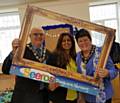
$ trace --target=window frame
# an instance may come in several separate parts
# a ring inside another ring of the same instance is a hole
[[[0,10],[0,18],[3,20],[4,20],[4,18],[2,19],[2,17],[13,16],[19,16],[20,15],[18,11],[17,10],[16,8],[15,10],[2,12]],[[20,29],[20,18],[19,20],[19,24],[17,25],[11,26],[7,25],[6,27],[0,27],[0,31],[4,31],[7,30],[7,31],[11,30],[15,30]],[[2,60],[1,58],[0,62],[1,60],[0,65],[1,66],[3,62],[3,57],[5,60],[5,58],[2,54],[1,56]],[[19,33],[18,36],[19,38]],[[8,17],[7,19],[9,19]],[[2,50],[1,49],[1,51],[2,51]],[[6,55],[7,57],[7,54]]]
[[[118,5],[119,7],[118,2],[114,1],[112,2],[95,2],[90,4],[89,7],[90,8],[91,7],[97,6],[108,5],[112,5],[110,4],[116,5],[116,18],[107,19],[95,20],[91,20],[91,19],[90,17],[90,21],[95,23],[99,22],[103,23],[101,24],[105,26],[105,21],[110,20],[116,20],[117,22],[117,31],[116,32],[117,36],[116,34],[117,37],[115,41],[118,42],[120,42],[119,38],[120,40],[120,34],[119,36],[120,32],[120,30],[119,23],[120,25],[119,20],[119,12],[117,11],[119,11],[118,7],[119,9]],[[90,9],[89,8],[89,13],[90,13]]]

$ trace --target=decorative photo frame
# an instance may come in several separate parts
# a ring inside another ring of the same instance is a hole
[[[47,72],[56,76],[61,76],[67,78],[73,79],[73,80],[82,82],[90,84],[94,86],[98,86],[99,81],[94,78],[89,76],[85,76],[81,74],[64,70],[64,69],[52,66],[47,65],[42,63],[40,63],[30,60],[23,58],[24,53],[26,45],[27,40],[29,35],[28,35],[30,31],[31,26],[34,15],[42,16],[42,17],[51,19],[62,22],[72,25],[73,25],[79,28],[84,28],[90,30],[91,30],[102,33],[106,35],[104,43],[102,48],[102,52],[101,52],[98,64],[98,68],[104,68],[106,64],[111,47],[113,39],[114,39],[115,33],[115,29],[110,28],[96,24],[90,22],[75,18],[71,17],[61,14],[48,10],[40,8],[33,6],[28,5],[26,11],[23,22],[19,39],[20,39],[21,43],[19,48],[18,48],[14,57],[13,60],[12,64],[15,65],[24,66],[36,69],[42,71]]]

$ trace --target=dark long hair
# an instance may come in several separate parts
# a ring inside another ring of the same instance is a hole
[[[56,48],[54,51],[55,54],[57,54],[58,59],[57,63],[58,65],[65,66],[69,63],[71,57],[73,60],[76,60],[76,53],[75,44],[74,37],[69,33],[62,33],[62,35],[61,33],[57,43]],[[62,43],[64,36],[69,36],[71,40],[72,46],[70,49],[69,54],[67,54],[65,50],[62,46]]]

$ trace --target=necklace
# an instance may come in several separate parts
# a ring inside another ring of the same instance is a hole
[[[27,44],[27,46],[33,53],[35,57],[38,61],[42,63],[42,61],[43,63],[46,57],[46,49],[47,48],[43,47],[40,49],[40,53],[38,53],[36,49],[34,49],[31,43],[29,44]]]
[[[83,53],[81,51],[81,57],[82,59],[81,66],[83,74],[86,74],[86,66],[90,58],[93,54],[95,52],[95,48],[97,47],[93,46],[92,47],[90,51],[89,56],[87,58],[83,56]]]
[[[81,51],[81,56],[82,60],[86,65],[87,63],[88,62],[90,58],[93,54],[95,52],[95,48],[97,48],[93,45],[88,56],[86,57],[85,58],[82,52]]]

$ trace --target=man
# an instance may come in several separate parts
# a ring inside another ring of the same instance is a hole
[[[116,68],[119,69],[120,69],[120,44],[116,42],[115,41],[115,37],[111,48],[110,55]]]
[[[47,88],[46,90],[47,84],[41,82],[35,81],[30,79],[17,76],[16,77],[16,81],[14,90],[11,103],[48,103]],[[42,30],[44,29],[34,28],[31,30],[30,37],[30,41],[32,41],[28,44],[27,44],[24,55],[24,58],[32,60],[43,63],[49,54],[49,53],[45,48],[43,44],[44,39],[45,35],[44,31]],[[13,49],[11,53],[9,55],[5,60],[3,64],[2,69],[3,73],[8,74],[9,74],[10,67],[12,63],[12,59],[14,54],[15,54],[16,49],[18,48],[20,43],[19,39],[15,39],[14,41],[13,39],[12,45]]]

